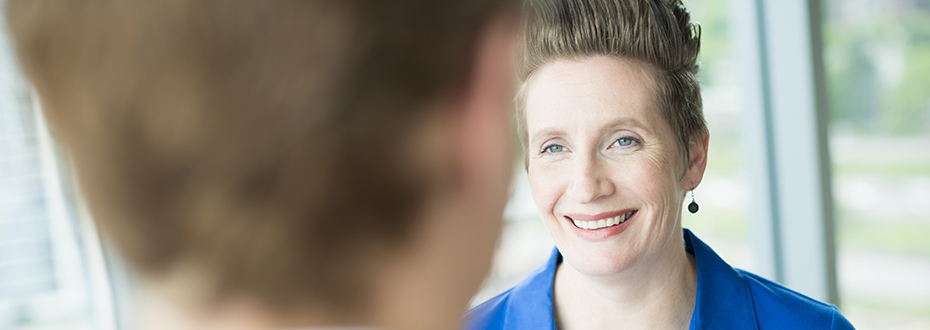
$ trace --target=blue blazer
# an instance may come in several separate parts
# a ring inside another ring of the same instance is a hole
[[[686,228],[684,234],[687,252],[695,256],[698,274],[696,303],[689,328],[694,330],[703,329],[855,329],[835,306],[817,301],[749,272],[733,268],[721,259],[716,253]],[[466,330],[511,329],[556,330],[553,314],[552,291],[555,269],[563,258],[555,248],[548,261],[513,288],[487,301],[467,312],[463,319]]]

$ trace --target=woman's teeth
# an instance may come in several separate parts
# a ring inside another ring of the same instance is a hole
[[[624,222],[630,218],[636,211],[631,211],[627,213],[619,216],[593,221],[584,221],[572,220],[575,226],[582,229],[587,229],[591,230],[603,228],[612,226],[620,224]]]

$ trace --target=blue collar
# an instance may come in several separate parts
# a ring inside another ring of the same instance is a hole
[[[758,328],[748,284],[741,274],[721,259],[712,249],[699,239],[689,229],[684,229],[685,250],[695,256],[698,273],[698,282],[696,303],[690,326],[691,330],[710,329],[729,329],[744,328],[748,324],[755,324]],[[556,329],[554,321],[552,298],[553,283],[556,267],[563,259],[556,247],[546,263],[531,274],[523,281],[513,288],[502,329]]]
[[[753,301],[748,284],[742,274],[729,265],[721,258],[707,245],[693,234],[690,230],[684,228],[684,238],[686,245],[686,251],[694,255],[696,260],[698,276],[698,284],[695,308],[691,320],[690,329],[694,330],[703,329],[729,329],[746,328],[746,325],[753,324],[753,329],[758,329]]]

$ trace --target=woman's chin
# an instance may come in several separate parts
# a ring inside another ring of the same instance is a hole
[[[563,252],[564,261],[579,273],[587,277],[608,277],[622,273],[629,268],[634,262],[636,258],[634,255],[625,254],[609,253],[605,251],[573,251],[577,253],[571,253],[567,255]]]

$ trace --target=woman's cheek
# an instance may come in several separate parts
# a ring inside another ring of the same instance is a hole
[[[674,161],[660,155],[650,155],[649,157],[645,157],[640,177],[649,179],[639,184],[645,197],[656,211],[655,217],[658,224],[670,225],[675,222],[675,208],[678,203],[677,196],[677,192],[678,180],[675,171]]]
[[[565,184],[559,181],[558,171],[549,166],[531,166],[528,172],[528,179],[532,196],[537,208],[541,215],[545,215],[551,213],[556,202],[560,196],[559,191],[563,191],[558,186]]]
[[[642,175],[651,179],[651,181],[661,185],[668,185],[677,180],[675,178],[675,166],[665,154],[657,153],[655,154],[646,154],[642,155],[641,164]]]
[[[658,157],[651,155],[640,155],[637,157],[631,158],[622,163],[618,163],[613,172],[620,175],[614,175],[615,183],[629,194],[638,198],[650,205],[657,206],[664,203],[669,188],[673,186],[672,173],[663,161],[662,157]]]

